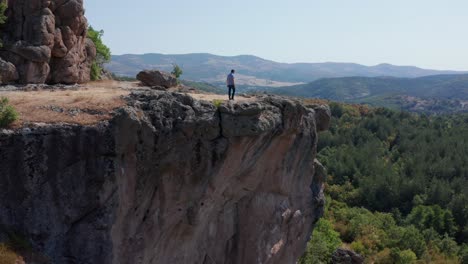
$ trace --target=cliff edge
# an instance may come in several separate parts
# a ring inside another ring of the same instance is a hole
[[[322,214],[324,200],[323,193],[324,172],[316,158],[317,132],[328,127],[330,112],[326,106],[307,106],[293,100],[268,96],[247,102],[213,104],[184,94],[154,91],[139,91],[127,97],[127,105],[117,110],[113,118],[92,126],[74,125],[41,125],[13,130],[0,130],[0,239],[7,237],[1,230],[9,230],[25,237],[34,249],[49,257],[52,263],[279,263],[295,263],[304,251],[314,224]]]

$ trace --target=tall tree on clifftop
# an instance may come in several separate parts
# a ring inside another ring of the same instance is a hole
[[[111,53],[109,48],[103,43],[102,38],[104,32],[103,30],[97,31],[90,25],[88,29],[87,37],[93,41],[96,47],[97,56],[95,60],[92,65],[91,72],[91,80],[98,80],[101,78],[101,74],[103,70],[103,64],[110,61],[111,57]]]

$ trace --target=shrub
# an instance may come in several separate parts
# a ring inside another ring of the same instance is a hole
[[[366,255],[368,252],[364,245],[363,245],[361,241],[353,241],[350,246],[353,251],[357,252],[357,253],[362,255]]]
[[[392,249],[391,255],[393,260],[393,263],[398,264],[410,264],[417,260],[416,254],[412,251],[408,249],[406,250],[400,251],[397,247],[396,249]]]
[[[459,254],[460,258],[460,263],[463,264],[468,264],[468,244],[463,244],[463,245],[460,250]]]
[[[172,74],[178,79],[179,79],[179,78],[183,73],[182,69],[176,64],[173,64],[173,69],[171,73]]]
[[[92,40],[96,47],[96,56],[95,60],[92,65],[91,72],[91,80],[100,80],[102,71],[104,63],[109,62],[111,58],[111,52],[109,48],[103,43],[102,38],[104,32],[103,30],[97,31],[91,26],[88,27],[87,37]]]
[[[223,101],[218,99],[214,99],[213,101],[213,105],[214,104],[216,108],[219,108],[221,105]]]
[[[98,65],[96,61],[94,61],[91,66],[91,70],[90,74],[91,76],[91,80],[96,81],[94,80],[99,80],[101,77],[102,68]]]
[[[8,99],[4,97],[0,98],[0,127],[6,127],[10,125],[15,121],[18,119],[18,114],[14,108],[9,103]]]

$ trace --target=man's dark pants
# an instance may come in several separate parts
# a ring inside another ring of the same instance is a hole
[[[228,85],[229,91],[229,100],[234,100],[235,90],[235,85]],[[231,94],[232,91],[232,96]]]

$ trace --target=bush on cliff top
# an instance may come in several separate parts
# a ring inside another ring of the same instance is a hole
[[[173,69],[171,73],[172,74],[178,79],[179,79],[179,78],[183,73],[182,69],[177,64],[173,64]]]
[[[97,31],[90,25],[88,29],[87,37],[92,40],[96,47],[96,58],[92,65],[91,72],[91,80],[100,80],[102,71],[104,63],[109,62],[111,58],[111,52],[109,48],[103,43],[102,38],[104,32],[103,30]]]
[[[9,102],[7,98],[2,97],[1,99],[0,97],[0,128],[6,127],[13,123],[15,121],[16,121],[18,117],[18,113],[16,111],[13,107],[14,106],[9,105]]]

